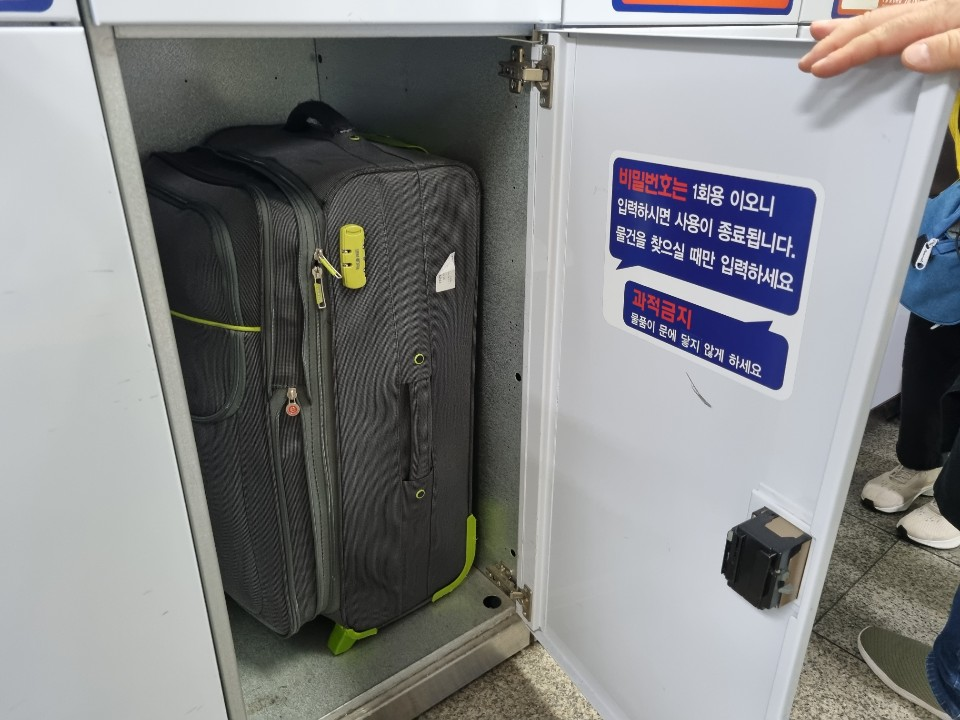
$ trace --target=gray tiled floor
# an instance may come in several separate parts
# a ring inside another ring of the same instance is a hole
[[[945,621],[960,578],[960,550],[936,551],[898,540],[895,527],[901,515],[885,515],[865,509],[858,500],[861,489],[869,479],[896,465],[895,448],[898,425],[874,414],[868,421],[824,591],[790,720],[870,720],[877,718],[896,720],[926,720],[933,717],[887,690],[864,664],[857,650],[857,634],[867,625],[879,625],[931,643]],[[930,500],[923,497],[918,505]]]
[[[931,716],[887,690],[861,660],[856,647],[857,634],[865,625],[881,625],[930,643],[944,623],[960,577],[960,550],[934,551],[898,540],[895,527],[900,515],[881,515],[860,506],[859,493],[866,480],[894,466],[897,424],[875,414],[868,423],[844,513],[790,720],[928,720]],[[422,720],[497,720],[507,716],[524,720],[596,720],[600,718],[542,648],[534,645],[478,680],[422,716]]]

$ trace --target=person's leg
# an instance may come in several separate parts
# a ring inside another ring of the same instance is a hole
[[[901,419],[897,448],[899,466],[872,479],[862,488],[861,499],[865,505],[880,512],[891,513],[905,511],[922,494],[931,494],[941,463],[943,425],[940,406],[941,398],[960,373],[960,326],[935,326],[911,313],[906,334],[902,366]],[[916,528],[926,528],[931,518],[913,518]],[[946,542],[955,542],[952,535]]]
[[[960,718],[960,589],[958,589],[946,625],[936,639],[932,649],[926,660],[926,673],[932,691],[941,708],[952,718]]]
[[[934,486],[934,495],[939,511],[943,518],[956,527],[960,527],[960,433],[955,438],[950,454]]]
[[[896,451],[898,459],[904,467],[914,470],[928,470],[941,467],[942,425],[940,407],[941,399],[960,373],[960,326],[941,326],[934,328],[931,323],[911,313],[908,324],[903,355],[900,411],[901,421]]]
[[[869,627],[863,630],[858,639],[860,654],[873,672],[893,691],[944,720],[960,719],[960,590],[958,590],[945,626],[932,647],[894,632],[876,627]],[[937,500],[943,504],[943,519],[960,524],[960,453],[960,434],[954,440],[953,449],[935,485]]]

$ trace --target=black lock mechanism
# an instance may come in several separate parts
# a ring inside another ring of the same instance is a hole
[[[810,536],[765,506],[754,512],[752,518],[728,531],[722,566],[722,572],[729,586],[754,606],[763,609],[780,607],[794,600],[797,596],[811,541]]]

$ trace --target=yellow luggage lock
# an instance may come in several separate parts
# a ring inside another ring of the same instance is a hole
[[[365,261],[365,237],[363,227],[353,224],[349,224],[340,227],[340,270],[342,274],[342,281],[344,286],[349,289],[360,289],[366,284]]]

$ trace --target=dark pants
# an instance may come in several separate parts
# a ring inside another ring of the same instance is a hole
[[[911,314],[904,348],[901,399],[901,422],[897,450],[898,460],[906,467],[917,470],[931,469],[941,465],[942,451],[950,447],[950,454],[934,486],[935,497],[942,515],[954,526],[960,528],[960,435],[957,431],[960,406],[960,325],[932,328],[931,323]],[[943,709],[953,718],[960,718],[960,590],[958,590],[946,626],[937,638],[926,662],[927,677],[934,694]]]
[[[911,313],[909,320],[902,363],[901,422],[896,451],[899,462],[907,468],[915,470],[929,470],[941,466],[943,451],[953,445],[954,436],[945,436],[945,425],[941,407],[941,400],[960,374],[960,325],[933,327],[931,323]],[[950,432],[956,426],[948,423]],[[960,496],[960,487],[956,489]]]

